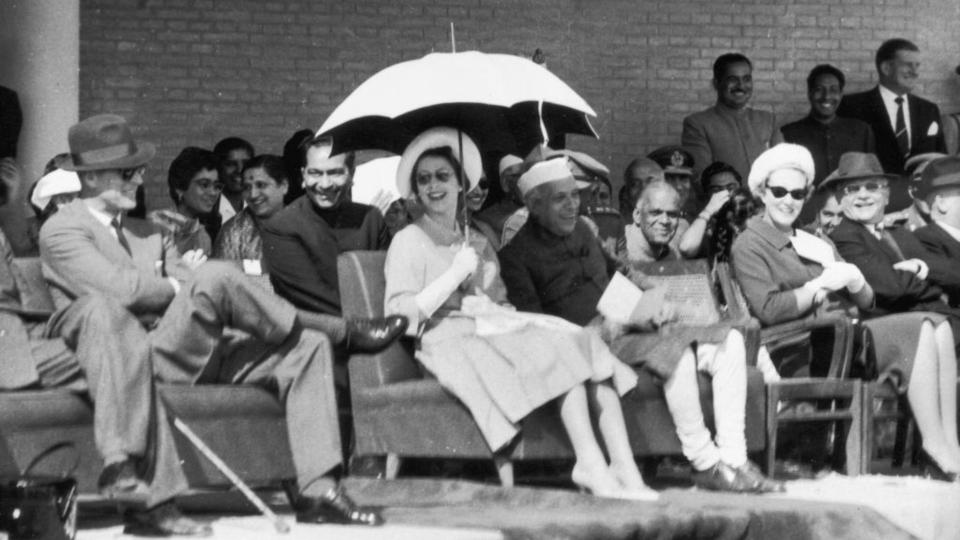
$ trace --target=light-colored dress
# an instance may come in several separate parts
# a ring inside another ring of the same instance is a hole
[[[547,315],[519,313],[499,330],[487,323],[479,336],[475,317],[461,310],[465,297],[484,295],[494,304],[506,303],[506,289],[500,277],[496,255],[485,236],[472,230],[469,237],[480,258],[477,271],[448,298],[441,308],[428,319],[422,319],[415,296],[446,271],[463,241],[462,233],[442,227],[425,215],[397,233],[388,250],[385,266],[386,284],[385,313],[406,315],[410,321],[410,332],[421,333],[417,358],[431,374],[469,409],[491,449],[497,450],[512,440],[520,430],[519,422],[532,411],[588,380],[600,382],[611,378],[621,396],[636,385],[636,375],[632,369],[618,361],[603,343],[598,333]],[[495,319],[485,321],[497,327]]]

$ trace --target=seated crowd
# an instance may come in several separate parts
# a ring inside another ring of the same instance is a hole
[[[61,387],[88,392],[94,403],[96,444],[105,464],[97,487],[110,498],[142,497],[144,509],[125,516],[133,533],[207,535],[211,529],[181,514],[173,500],[187,488],[155,382],[263,385],[277,393],[284,406],[298,485],[292,499],[299,521],[381,524],[379,512],[354,504],[337,482],[343,470],[337,400],[347,355],[376,352],[405,335],[416,342],[416,360],[469,410],[491,451],[508,446],[531,411],[554,402],[576,457],[572,481],[596,496],[652,500],[658,495],[645,484],[630,448],[621,401],[635,387],[640,369],[659,380],[695,485],[705,489],[758,493],[784,490],[747,458],[745,431],[748,347],[742,327],[722,321],[704,326],[675,325],[680,311],[640,268],[643,264],[689,258],[730,264],[752,314],[764,326],[829,315],[861,320],[874,339],[861,343],[876,358],[876,376],[906,396],[922,437],[924,458],[936,477],[957,483],[960,473],[956,396],[960,311],[960,157],[943,155],[943,137],[928,127],[937,107],[910,94],[918,49],[906,40],[890,40],[877,53],[879,89],[843,99],[844,74],[834,66],[816,66],[808,76],[810,115],[779,128],[772,113],[751,109],[752,63],[742,54],[723,54],[713,66],[717,105],[684,119],[681,145],[666,146],[629,162],[615,204],[608,167],[583,152],[539,147],[528,156],[498,155],[498,183],[487,178],[480,148],[453,127],[434,127],[418,135],[403,152],[395,178],[401,199],[382,209],[351,201],[355,154],[336,152],[333,140],[298,131],[279,155],[257,154],[249,142],[230,136],[212,149],[185,147],[168,166],[170,206],[133,219],[154,145],[134,138],[124,118],[107,114],[84,119],[69,130],[69,153],[56,156],[28,196],[37,213],[39,257],[57,308],[44,323],[23,307],[11,267],[12,251],[0,233],[2,314],[20,315],[31,340],[56,342],[60,348],[29,347],[5,360],[0,388]],[[386,250],[384,317],[351,320],[342,316],[337,255],[353,250]],[[618,270],[647,293],[642,307],[629,322],[607,320],[597,311],[600,300]],[[709,431],[699,402],[698,373],[710,376],[716,432]],[[756,361],[768,382],[780,377],[763,348]],[[880,119],[871,118],[874,97],[882,106],[892,104]]]

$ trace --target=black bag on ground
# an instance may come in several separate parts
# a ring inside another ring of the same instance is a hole
[[[63,449],[74,449],[72,443],[59,443],[52,446],[33,459],[21,475],[0,476],[0,539],[5,532],[11,540],[75,540],[77,525],[77,482],[70,475],[77,464],[64,476],[36,475],[29,473],[37,463],[54,452]]]

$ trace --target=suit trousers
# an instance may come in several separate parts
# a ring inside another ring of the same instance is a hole
[[[159,381],[175,383],[255,384],[275,392],[285,406],[288,434],[299,485],[303,489],[341,463],[342,459],[333,374],[333,356],[329,339],[322,333],[303,329],[296,321],[296,311],[293,306],[255,284],[229,263],[209,261],[197,270],[194,278],[177,294],[149,337],[154,371]],[[159,470],[170,462],[161,458],[166,449],[172,451],[172,439],[164,435],[171,428],[165,420],[166,412],[162,406],[159,416],[157,469],[153,476],[155,480],[166,477],[164,492],[187,486],[179,465],[170,470]]]

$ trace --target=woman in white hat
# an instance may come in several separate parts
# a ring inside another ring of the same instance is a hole
[[[406,315],[411,322],[408,332],[419,336],[418,360],[453,394],[467,406],[491,449],[496,452],[518,435],[521,420],[537,407],[557,399],[562,420],[577,457],[572,476],[575,483],[598,496],[653,499],[657,495],[645,485],[635,463],[627,436],[616,388],[625,393],[637,383],[632,369],[618,362],[596,334],[557,318],[516,312],[506,307],[506,293],[495,252],[487,239],[476,231],[462,231],[459,208],[462,192],[478,182],[483,172],[479,152],[469,137],[451,128],[432,128],[415,139],[403,153],[397,177],[400,195],[414,194],[425,214],[395,235],[387,254],[385,304],[386,313]],[[588,401],[596,404],[600,429],[610,460],[609,465],[594,434]],[[463,183],[457,156],[463,155]]]
[[[875,305],[875,293],[858,268],[843,261],[831,241],[794,228],[794,224],[809,193],[814,176],[814,165],[810,153],[802,146],[784,143],[771,148],[759,156],[752,166],[749,177],[750,190],[766,205],[763,214],[749,220],[745,229],[733,243],[731,257],[736,275],[751,310],[764,326],[832,314],[855,316],[868,313]],[[898,391],[906,394],[921,434],[930,474],[940,479],[957,482],[960,477],[960,444],[957,437],[956,394],[957,369],[951,330],[945,316],[929,312],[909,312],[870,318],[863,323],[871,332],[873,350],[881,380],[888,380]]]

